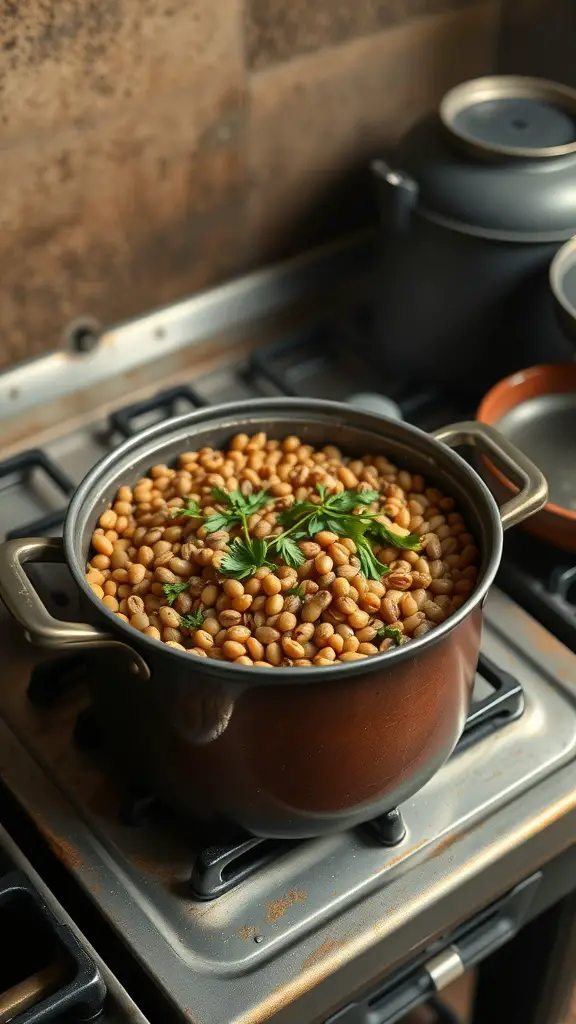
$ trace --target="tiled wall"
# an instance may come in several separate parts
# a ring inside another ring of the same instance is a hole
[[[418,114],[435,105],[445,90],[457,81],[493,70],[500,0],[19,0],[1,0],[0,5],[0,366],[58,346],[69,321],[91,314],[106,325],[362,225],[373,213],[366,159],[388,147]]]

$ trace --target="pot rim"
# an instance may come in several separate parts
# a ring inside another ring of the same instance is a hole
[[[454,450],[438,441],[431,435],[413,425],[356,409],[343,403],[324,400],[281,396],[225,403],[206,407],[154,424],[129,438],[93,466],[76,489],[69,505],[64,524],[63,537],[66,562],[81,592],[115,632],[121,634],[127,646],[149,651],[152,658],[161,652],[180,667],[184,664],[217,680],[224,671],[230,682],[240,685],[285,684],[335,681],[340,678],[364,675],[421,655],[426,647],[439,642],[462,623],[483,600],[496,574],[502,554],[503,532],[498,507],[484,480]],[[486,565],[482,581],[455,613],[431,631],[408,643],[362,660],[326,666],[261,668],[195,657],[136,631],[107,608],[94,594],[85,578],[84,569],[74,552],[77,521],[91,491],[106,472],[121,458],[157,439],[160,452],[162,438],[185,426],[193,432],[195,427],[225,419],[229,416],[263,412],[270,413],[288,411],[322,414],[377,433],[387,424],[414,440],[414,452],[421,450],[423,440],[428,447],[441,449],[443,458],[452,463],[456,471],[466,474],[484,500],[494,534],[494,546],[491,552],[482,552]]]

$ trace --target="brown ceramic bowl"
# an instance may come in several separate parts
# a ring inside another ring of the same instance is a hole
[[[576,463],[572,450],[576,441],[576,363],[536,366],[518,372],[496,384],[484,397],[477,412],[477,419],[496,428],[521,448],[537,464],[548,480],[552,500],[539,512],[522,524],[523,528],[540,539],[570,551],[576,551]],[[517,492],[517,487],[490,461],[483,456],[483,473],[497,501],[505,500]],[[526,436],[527,443],[523,445],[523,419]],[[562,499],[566,498],[566,505],[559,503],[558,496]]]

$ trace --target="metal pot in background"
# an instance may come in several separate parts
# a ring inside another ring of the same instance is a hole
[[[531,363],[567,361],[574,352],[556,322],[548,281],[548,267],[559,246],[576,232],[576,92],[564,86],[533,78],[499,76],[468,81],[447,93],[437,112],[422,119],[408,132],[392,158],[393,167],[380,160],[374,162],[382,220],[380,276],[378,282],[378,342],[396,370],[478,397],[501,377]]]
[[[263,399],[207,409],[155,425],[121,445],[91,470],[72,498],[64,527],[64,555],[59,542],[40,538],[8,542],[0,546],[0,596],[32,640],[73,653],[89,648],[90,690],[95,709],[120,758],[164,802],[187,814],[223,818],[260,837],[313,837],[348,828],[390,811],[422,787],[448,758],[458,740],[467,717],[479,653],[483,601],[500,563],[503,530],[543,507],[547,492],[545,480],[530,462],[491,428],[474,422],[445,427],[435,438],[411,426],[334,403],[302,399]],[[263,431],[276,439],[294,433],[316,447],[335,442],[350,453],[385,452],[412,471],[421,473],[456,498],[480,546],[482,560],[476,590],[447,621],[410,643],[368,659],[322,668],[257,668],[194,657],[137,632],[102,605],[85,580],[85,571],[94,525],[123,483],[133,483],[156,462],[171,463],[181,451],[227,443],[235,433]],[[93,624],[57,621],[49,614],[24,571],[25,562],[61,560],[64,556]],[[474,443],[515,481],[520,491],[500,510],[482,480],[449,446]]]

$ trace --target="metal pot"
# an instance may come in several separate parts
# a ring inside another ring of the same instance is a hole
[[[349,828],[394,808],[425,784],[450,755],[460,735],[468,713],[479,650],[483,602],[500,562],[504,530],[542,507],[546,499],[546,481],[530,462],[491,428],[472,422],[445,428],[433,437],[415,428],[331,402],[300,399],[265,399],[210,408],[156,425],[124,443],[90,471],[71,500],[64,528],[64,543],[42,539],[11,541],[0,546],[0,595],[32,640],[52,648],[90,648],[90,689],[94,706],[117,752],[163,801],[188,814],[217,816],[263,837],[309,837]],[[254,668],[201,659],[168,647],[136,631],[113,615],[92,593],[84,575],[94,524],[121,484],[137,480],[153,463],[170,462],[183,450],[205,446],[219,447],[237,433],[263,431],[278,439],[294,432],[313,445],[336,442],[349,453],[382,452],[442,487],[459,502],[483,553],[477,589],[449,620],[413,642],[367,660],[320,668]],[[57,621],[49,614],[24,572],[24,562],[65,559],[94,624]],[[521,490],[500,510],[479,475],[449,446],[474,443],[513,479]]]
[[[559,246],[576,233],[576,91],[552,82],[512,76],[497,76],[469,81],[448,92],[437,111],[418,121],[401,141],[389,162],[378,160],[373,163],[381,212],[380,259],[377,325],[379,347],[398,373],[420,374],[422,380],[466,392],[474,399],[520,366],[569,360],[573,353],[556,322],[548,280],[548,266]]]

